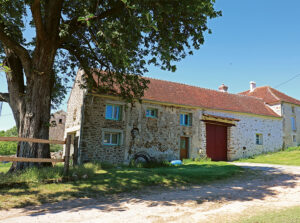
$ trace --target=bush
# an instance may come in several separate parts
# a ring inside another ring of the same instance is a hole
[[[17,142],[0,142],[0,155],[12,155],[16,154],[17,148]],[[0,131],[0,136],[5,137],[17,137],[18,135],[16,126],[12,128],[5,131]]]
[[[0,155],[12,155],[16,154],[17,148],[17,142],[0,142]]]
[[[57,152],[63,150],[63,145],[57,144],[50,144],[50,152]]]

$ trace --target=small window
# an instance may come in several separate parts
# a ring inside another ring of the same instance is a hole
[[[261,134],[256,134],[256,145],[262,145],[263,143],[263,135]]]
[[[295,117],[291,117],[291,126],[293,131],[296,131],[296,121]]]
[[[77,109],[75,108],[73,112],[73,121],[76,121],[77,113]]]
[[[296,107],[292,106],[292,113],[295,113],[295,108]]]
[[[120,139],[120,133],[116,133],[106,132],[104,134],[103,144],[106,145],[119,145]]]
[[[157,113],[158,115],[158,110],[157,109],[149,108],[146,110],[146,117],[156,118],[158,117]]]
[[[191,114],[182,113],[181,115],[180,113],[180,125],[185,126],[191,126]]]
[[[59,119],[59,124],[62,124],[62,119]]]
[[[57,125],[55,120],[51,121],[50,127],[56,127]]]
[[[117,105],[106,105],[106,109],[105,118],[111,120],[121,120],[121,106]]]
[[[293,138],[293,142],[294,142],[298,141],[296,139],[296,135],[293,135],[292,138]]]

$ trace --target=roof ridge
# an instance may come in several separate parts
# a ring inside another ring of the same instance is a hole
[[[273,88],[269,87],[268,86],[268,90],[271,94],[272,95],[278,100],[282,100],[281,99],[277,97],[273,91],[271,89]]]
[[[237,93],[221,92],[220,91],[208,88],[201,87],[197,86],[184,83],[177,82],[173,81],[157,79],[158,78],[144,77],[146,78],[164,82],[177,84],[195,88],[207,90],[219,93],[221,94],[224,93],[231,95],[232,95],[240,97],[245,97],[250,98],[257,99],[261,101],[263,101],[262,99],[254,96],[242,95],[241,95]]]
[[[287,97],[296,101],[300,102],[300,100],[298,100],[298,99],[288,95],[287,94],[280,91],[274,88],[270,87],[271,90],[274,90],[280,93],[281,94],[282,94]],[[287,102],[289,102],[284,100],[285,99],[279,98],[279,100]],[[290,103],[292,103],[291,101]]]
[[[259,88],[264,88],[271,87],[267,85],[265,86],[260,86],[255,88],[252,92]],[[240,94],[247,93],[247,92],[251,93],[251,91],[250,90],[246,90],[246,91],[239,92],[238,94]]]

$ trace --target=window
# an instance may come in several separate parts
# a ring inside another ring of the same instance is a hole
[[[256,134],[256,145],[262,145],[263,143],[263,135],[261,134]]]
[[[59,119],[59,124],[62,124],[62,119]]]
[[[298,141],[296,139],[296,135],[293,135],[292,138],[293,138],[293,142],[294,142]]]
[[[157,109],[149,108],[146,110],[146,117],[157,118],[158,116],[157,117],[158,111]]]
[[[51,124],[50,127],[56,127],[57,125],[56,121],[54,119],[52,122],[51,120]]]
[[[296,107],[292,106],[292,113],[295,113],[295,108]]]
[[[120,141],[120,135],[121,135],[120,133],[104,132],[104,136],[103,143],[105,145],[119,145]]]
[[[121,120],[121,106],[117,105],[106,105],[106,109],[105,118],[111,120]]]
[[[296,131],[296,121],[295,117],[291,117],[291,126],[293,131]]]
[[[76,121],[77,113],[77,109],[75,108],[73,112],[73,121]]]
[[[181,115],[180,113],[180,125],[185,126],[191,126],[191,114],[182,113]]]

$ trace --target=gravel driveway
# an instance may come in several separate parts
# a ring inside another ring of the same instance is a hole
[[[151,222],[157,223],[162,222],[230,222],[242,216],[251,215],[260,211],[300,205],[300,167],[275,165],[240,163],[234,164],[247,168],[250,173],[246,176],[214,183],[184,188],[179,188],[171,190],[166,190],[158,188],[150,188],[145,191],[141,192],[116,195],[98,200],[92,199],[80,199],[44,205],[37,207],[31,207],[20,209],[12,209],[8,211],[0,211],[0,222],[20,222],[24,223],[41,222],[101,222],[105,223],[116,222],[144,223]]]

